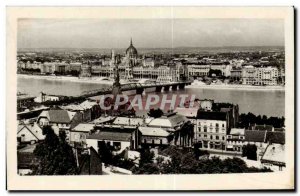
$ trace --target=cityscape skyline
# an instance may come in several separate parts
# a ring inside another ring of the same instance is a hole
[[[191,48],[240,47],[279,47],[284,46],[284,26],[282,20],[272,19],[173,19],[83,19],[20,19],[18,22],[18,48],[78,48],[121,49],[127,47],[131,37],[136,48],[178,48],[187,47]],[[122,30],[122,34],[118,33]]]

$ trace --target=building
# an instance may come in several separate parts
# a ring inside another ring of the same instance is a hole
[[[283,131],[267,131],[266,136],[266,142],[270,144],[280,144],[284,145],[285,143],[285,132]]]
[[[267,124],[262,125],[252,124],[254,125],[250,125],[249,130],[256,130],[265,131],[272,132],[274,131],[274,127],[271,125],[265,125]]]
[[[229,134],[227,134],[227,139],[226,150],[229,151],[233,151],[237,152],[242,153],[242,148],[244,144],[245,138],[245,129],[243,128],[232,128]]]
[[[196,131],[194,137],[194,141],[199,144],[199,145],[201,149],[210,150],[215,150],[220,151],[226,150],[226,135],[228,131],[229,117],[228,113],[224,112],[213,112],[199,111],[196,118],[197,118],[196,123],[195,129]]]
[[[187,66],[188,74],[188,78],[191,79],[195,79],[193,78],[208,76],[210,68],[210,65],[189,65]]]
[[[212,111],[213,103],[214,105],[214,100],[204,99],[205,100],[200,100],[200,105],[199,109],[205,111]]]
[[[80,147],[85,148],[86,146],[86,139],[89,135],[93,133],[94,131],[95,124],[91,123],[81,123],[77,125],[77,126],[70,130],[70,132],[69,141],[72,146]]]
[[[33,124],[25,125],[18,125],[17,137],[18,143],[19,144],[32,144],[36,143],[45,139],[45,135],[43,135],[43,131],[41,127],[36,123]]]
[[[42,92],[40,92],[39,96],[37,96],[34,100],[35,102],[40,103],[41,103],[49,101],[53,102],[61,100],[63,97],[64,96],[50,95],[46,94]]]
[[[157,128],[161,128],[170,133],[170,137],[172,138],[170,144],[172,145],[187,146],[191,146],[193,143],[193,138],[194,134],[193,127],[192,123],[184,116],[178,114],[174,112],[164,113],[160,118],[155,118],[149,122],[147,126],[150,127]]]
[[[268,144],[266,142],[266,137],[267,131],[261,130],[245,130],[245,136],[244,145],[250,144],[255,145],[256,145],[257,149],[257,160],[260,160]]]
[[[99,104],[95,101],[91,101],[87,100],[78,105],[74,104],[70,104],[65,106],[60,106],[61,109],[70,111],[75,112],[79,112],[82,116],[83,121],[85,122],[89,122],[101,116],[101,109]]]
[[[128,117],[116,117],[112,123],[113,124],[118,125],[137,126],[141,126],[146,124],[146,120],[145,118],[141,118],[135,117],[136,118]]]
[[[274,171],[282,171],[285,166],[286,168],[285,153],[285,145],[281,144],[275,144],[275,143],[267,146],[265,151],[261,159],[262,166],[269,168]]]
[[[29,96],[26,94],[18,93],[17,96],[17,109],[18,111],[26,109],[28,109],[28,107],[34,103],[34,101],[35,97],[31,96]]]
[[[222,75],[222,76],[229,77],[231,74],[232,65],[231,64],[227,64],[222,62],[218,63],[220,62],[214,62],[216,63],[212,63],[210,66],[210,69],[213,70],[220,70]]]
[[[261,67],[257,68],[253,66],[244,66],[242,70],[242,83],[248,85],[277,85],[278,77],[278,69],[275,67]]]
[[[38,116],[37,120],[37,124],[41,127],[49,125],[53,128],[54,131],[58,136],[60,131],[64,131],[67,135],[67,139],[69,135],[69,131],[75,127],[80,123],[81,123],[83,119],[81,114],[77,112],[72,112],[65,110],[60,110],[56,109],[54,110],[44,111]]]
[[[135,126],[112,125],[101,124],[103,125],[96,125],[95,128],[95,133],[94,133],[90,135],[86,138],[87,147],[93,147],[98,153],[100,149],[101,151],[101,146],[105,145],[107,148],[111,149],[114,154],[118,154],[122,152],[126,149],[137,149],[139,144],[138,137],[137,127]]]
[[[178,64],[172,66],[166,65],[155,65],[155,61],[151,58],[147,58],[139,59],[137,50],[134,46],[131,39],[130,44],[125,53],[125,57],[121,60],[120,56],[116,55],[112,50],[111,57],[108,63],[102,66],[96,65],[91,65],[91,75],[101,76],[113,79],[114,77],[115,69],[117,68],[121,79],[127,80],[138,79],[150,79],[159,82],[171,82],[178,81],[184,79],[184,69],[182,65],[178,63]],[[89,75],[87,73],[89,68],[85,67],[82,71],[84,75]]]
[[[240,81],[242,76],[242,70],[239,66],[239,68],[235,68],[231,69],[230,74],[230,78],[235,81]]]
[[[199,77],[204,77],[209,75],[209,71],[212,70],[220,70],[222,75],[223,76],[228,77],[232,74],[231,73],[232,66],[229,64],[214,62],[210,62],[212,63],[202,64],[192,64],[188,65],[188,78],[191,79],[195,79]]]
[[[92,66],[89,64],[85,65],[81,65],[80,76],[81,77],[91,77],[92,75]]]
[[[166,129],[155,127],[148,127],[140,126],[142,127],[138,127],[140,144],[143,146],[149,146],[153,147],[158,146],[165,146],[170,144],[170,133],[165,130]]]
[[[36,144],[32,144],[34,145],[29,145],[17,151],[17,171],[20,176],[21,174],[21,176],[30,174],[32,171],[33,167],[38,165],[38,161],[36,157],[35,157],[33,153],[36,146]]]

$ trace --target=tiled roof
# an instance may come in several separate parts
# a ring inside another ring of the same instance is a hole
[[[90,109],[96,105],[98,104],[94,101],[91,101],[87,100],[83,102],[79,105],[84,109]]]
[[[43,131],[41,127],[38,127],[40,126],[36,123],[32,125],[18,125],[18,132],[17,132],[18,134],[21,130],[26,129],[35,137],[39,140],[41,140],[45,139],[45,135],[43,135]]]
[[[149,126],[160,127],[164,127],[173,128],[187,121],[187,118],[181,115],[177,114],[173,113],[175,114],[163,116],[159,118],[156,118],[150,121],[148,125]]]
[[[161,128],[151,127],[140,127],[138,128],[140,132],[141,132],[143,136],[151,136],[162,137],[166,137],[170,134],[168,132]]]
[[[230,131],[230,135],[245,135],[245,129],[241,128],[232,128]]]
[[[142,118],[136,118],[122,117],[118,117],[114,120],[113,124],[124,125],[141,125],[145,124],[144,121],[144,119]]]
[[[272,131],[274,132],[268,131],[266,135],[266,141],[271,143],[284,144],[285,144],[285,132],[277,131]]]
[[[186,117],[195,117],[197,116],[198,108],[189,108],[181,107],[183,108],[178,107],[175,109],[175,113],[176,111],[177,113]]]
[[[70,105],[64,106],[60,106],[60,108],[64,110],[78,111],[82,111],[85,109],[79,105],[71,104]]]
[[[133,135],[129,132],[116,132],[102,131],[98,132],[100,133],[95,133],[91,135],[90,135],[86,138],[89,139],[104,140],[115,141],[130,141],[131,139],[131,135]]]
[[[279,131],[284,132],[286,130],[283,128],[274,128],[274,131]]]
[[[64,110],[48,110],[50,111],[45,111],[46,112],[46,116],[49,117],[49,121],[55,123],[70,123],[72,119],[76,113],[77,112],[71,112]],[[44,116],[44,112],[42,113]]]
[[[95,124],[87,123],[81,123],[77,125],[72,131],[83,132],[89,132],[94,129]]]
[[[245,133],[245,141],[256,142],[265,142],[265,139],[266,131],[249,130],[246,130]]]
[[[285,146],[280,144],[270,144],[266,149],[262,157],[261,161],[262,163],[265,162],[275,164],[273,163],[280,165],[285,165]]]
[[[273,130],[273,126],[271,125],[252,125],[252,130],[261,130],[272,131]]]
[[[227,113],[225,112],[213,112],[199,111],[197,115],[197,119],[213,120],[227,120]]]
[[[110,116],[104,117],[102,116],[92,121],[93,123],[98,124],[104,123],[108,123],[114,120],[116,117]]]

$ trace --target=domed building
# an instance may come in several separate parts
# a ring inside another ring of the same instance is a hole
[[[129,80],[132,79],[133,79],[133,66],[134,68],[137,64],[138,54],[137,49],[133,46],[132,42],[132,38],[130,41],[130,45],[126,50],[126,60],[125,75],[125,79]]]
[[[133,46],[132,42],[132,38],[130,41],[130,45],[126,50],[126,56],[130,58],[137,58],[138,54],[137,49]]]

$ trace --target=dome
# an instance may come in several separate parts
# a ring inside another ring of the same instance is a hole
[[[137,49],[133,46],[132,41],[131,39],[130,44],[130,46],[128,47],[126,51],[126,55],[129,54],[129,56],[137,56],[138,52],[137,54]]]

